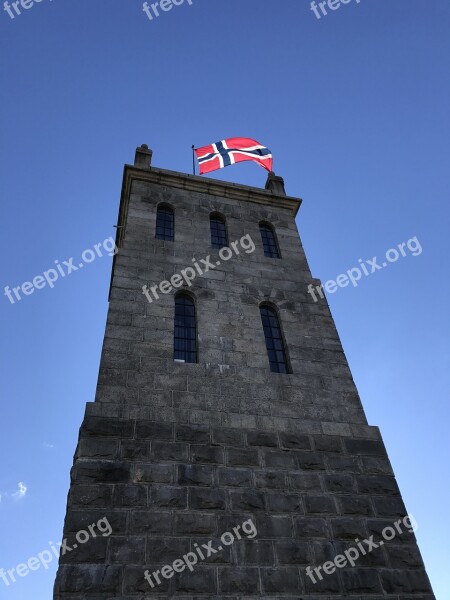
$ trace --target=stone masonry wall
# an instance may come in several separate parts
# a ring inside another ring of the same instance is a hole
[[[305,573],[306,567],[321,565],[365,537],[381,538],[381,530],[407,515],[377,427],[368,425],[326,301],[314,302],[306,290],[312,279],[289,202],[273,204],[268,192],[267,202],[238,199],[232,188],[224,195],[212,194],[207,179],[202,192],[192,190],[192,178],[180,174],[178,187],[165,184],[165,171],[158,171],[158,183],[145,175],[154,170],[131,170],[123,243],[115,260],[106,330],[95,402],[88,404],[72,471],[64,536],[73,541],[76,532],[106,516],[113,528],[111,537],[98,537],[61,557],[54,595],[55,600],[78,600],[166,598],[268,599],[434,600],[414,535],[406,532],[359,560],[355,567],[341,569],[314,584]],[[241,253],[196,280],[189,290],[196,302],[199,358],[197,365],[173,362],[174,293],[166,294],[150,304],[142,293],[142,285],[155,285],[210,254],[213,264],[219,256],[210,246],[209,215],[216,210],[226,217],[230,243],[249,233],[257,249],[251,254]],[[192,551],[196,543],[218,542],[220,536],[251,517],[258,531],[256,538],[239,540],[213,557],[199,563],[193,573],[186,570],[152,589],[143,576],[146,569],[152,572]],[[262,301],[270,301],[277,307],[292,369],[289,375],[270,373],[259,310]],[[155,240],[156,208],[163,201],[175,209],[175,242]],[[265,258],[258,226],[264,220],[275,226],[282,259]]]
[[[352,425],[366,425],[366,420],[331,316],[326,302],[315,303],[307,292],[307,284],[312,280],[291,209],[271,209],[269,197],[267,206],[170,189],[135,181],[131,193],[125,242],[117,256],[96,400],[102,402],[124,402],[141,406],[178,420],[189,413],[194,422],[240,423],[250,426],[283,427],[284,419],[300,419],[320,431],[319,422],[329,423],[330,433],[349,433]],[[219,254],[210,247],[209,214],[217,210],[226,217],[230,243],[249,233],[256,246],[255,253],[238,255],[195,280],[190,290],[195,297],[198,318],[199,360],[198,365],[180,365],[172,362],[174,298],[171,293],[150,304],[142,293],[142,286],[158,283],[209,254],[216,263]],[[287,376],[270,373],[258,304],[265,300],[273,302],[278,307],[293,374]],[[156,207],[162,201],[175,208],[175,243],[155,239]],[[282,259],[265,258],[258,225],[263,220],[271,222],[276,228]]]

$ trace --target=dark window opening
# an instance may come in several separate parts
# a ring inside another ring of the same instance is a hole
[[[224,218],[218,215],[213,215],[210,217],[211,237],[211,241],[212,247],[216,249],[220,249],[228,246],[228,238],[225,220]]]
[[[263,244],[265,257],[280,258],[280,254],[274,230],[267,224],[260,224],[260,230]]]
[[[195,305],[192,299],[186,295],[178,295],[175,299],[175,312],[174,335],[174,359],[183,360],[187,363],[197,363],[197,341],[196,322]]]
[[[164,206],[160,206],[157,211],[156,230],[156,238],[159,239],[169,241],[174,241],[174,214],[173,210],[169,207]]]
[[[279,320],[275,310],[268,306],[262,306],[260,309],[261,316],[265,337],[266,345],[271,371],[277,373],[289,373],[287,358]]]

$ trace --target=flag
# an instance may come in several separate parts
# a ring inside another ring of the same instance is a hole
[[[196,149],[195,152],[199,163],[201,175],[236,163],[250,160],[256,162],[261,166],[271,172],[273,160],[272,154],[269,149],[255,140],[247,138],[229,138],[213,144]]]

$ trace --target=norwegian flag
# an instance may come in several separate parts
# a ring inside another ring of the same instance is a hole
[[[196,149],[195,151],[200,167],[200,175],[240,162],[252,160],[256,162],[261,166],[269,171],[272,171],[273,156],[269,149],[255,140],[248,138],[229,138],[213,144]]]

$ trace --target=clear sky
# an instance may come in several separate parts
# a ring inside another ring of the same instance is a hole
[[[317,20],[307,0],[195,0],[149,21],[139,0],[44,0],[12,19],[0,8],[1,100],[0,190],[2,203],[1,306],[2,401],[0,427],[1,470],[0,475],[0,567],[11,568],[48,548],[48,541],[60,541],[73,454],[86,402],[93,400],[106,315],[111,258],[106,256],[12,305],[3,293],[4,286],[15,287],[115,234],[123,164],[133,162],[135,146],[146,143],[154,150],[154,165],[190,173],[192,143],[201,146],[233,135],[255,137],[273,150],[275,172],[285,178],[287,193],[305,198],[297,221],[313,274],[324,282],[354,267],[416,236],[424,251],[415,257],[412,253],[328,297],[370,424],[380,425],[407,507],[419,523],[418,539],[438,600],[448,600],[449,580],[448,558],[449,438],[449,179],[450,3],[446,0],[356,0]],[[9,600],[50,599],[57,561],[47,571],[37,570],[8,588],[0,580],[0,597]],[[217,173],[218,178],[263,187],[266,175],[259,166],[245,163]]]

